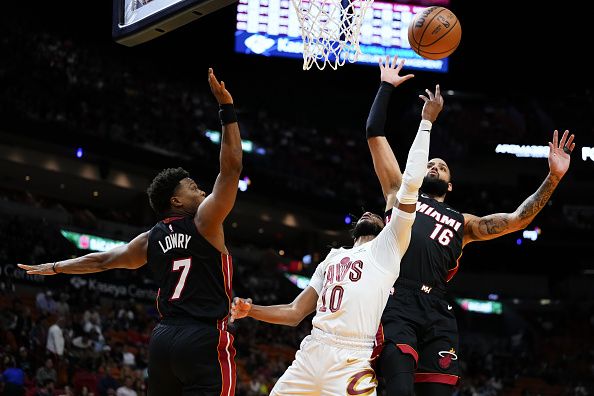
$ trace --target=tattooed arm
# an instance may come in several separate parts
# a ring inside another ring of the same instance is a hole
[[[575,146],[573,133],[567,140],[569,132],[565,131],[559,143],[558,140],[558,132],[554,130],[553,143],[549,143],[550,150],[548,159],[549,165],[549,173],[537,191],[529,197],[512,213],[500,213],[479,217],[468,214],[464,214],[465,223],[463,245],[475,241],[481,241],[493,239],[506,234],[523,229],[531,223],[534,218],[546,204],[562,178],[568,170],[570,162],[570,155]]]

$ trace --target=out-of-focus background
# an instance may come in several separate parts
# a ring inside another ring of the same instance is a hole
[[[239,41],[248,24],[241,3],[233,4],[152,41],[130,48],[117,43],[111,37],[112,3],[12,2],[2,5],[0,47],[0,360],[2,394],[53,395],[146,394],[147,341],[158,316],[153,305],[155,289],[146,270],[116,271],[88,276],[29,277],[17,269],[16,263],[41,263],[111,248],[152,227],[157,220],[149,207],[145,189],[161,168],[184,166],[207,192],[217,174],[220,131],[216,104],[206,82],[207,68],[212,66],[234,97],[244,141],[244,169],[236,206],[226,222],[225,235],[235,263],[234,293],[264,304],[290,302],[301,290],[330,247],[352,244],[348,231],[365,210],[382,213],[384,203],[365,140],[365,120],[380,80],[377,65],[348,64],[336,71],[302,70],[302,59],[258,55]],[[431,155],[443,158],[451,167],[454,187],[447,201],[460,211],[479,215],[512,211],[539,186],[549,170],[541,146],[546,146],[555,128],[577,134],[571,167],[548,204],[527,229],[492,241],[468,245],[449,290],[460,328],[462,380],[456,391],[458,395],[594,395],[594,261],[591,254],[594,216],[594,86],[587,54],[591,43],[587,11],[566,3],[545,5],[509,2],[447,2],[462,24],[462,42],[443,71],[409,70],[417,76],[394,91],[386,132],[402,167],[422,110],[418,94],[439,82],[445,94],[445,107],[433,131]],[[296,349],[311,327],[309,318],[296,328],[273,326],[246,319],[235,324],[238,368],[237,395],[266,395],[293,358]],[[64,347],[56,349],[53,341],[64,337]]]

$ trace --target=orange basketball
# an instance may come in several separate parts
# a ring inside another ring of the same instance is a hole
[[[460,43],[461,37],[461,27],[456,15],[446,8],[437,6],[433,6],[422,10],[415,14],[409,26],[408,33],[409,42],[413,50],[422,57],[435,60],[444,58],[453,53]]]

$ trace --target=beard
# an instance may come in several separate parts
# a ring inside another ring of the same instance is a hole
[[[376,223],[371,221],[362,221],[357,223],[352,231],[352,236],[354,240],[362,236],[372,235],[376,236],[382,231],[382,227]]]
[[[426,175],[423,180],[422,186],[421,186],[420,190],[424,193],[431,196],[435,196],[442,197],[447,194],[448,190],[449,183],[436,177]]]

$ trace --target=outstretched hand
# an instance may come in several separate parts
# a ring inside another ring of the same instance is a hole
[[[215,97],[220,105],[227,104],[233,104],[233,99],[231,95],[227,90],[223,81],[219,82],[216,77],[212,68],[209,68],[208,73],[208,81],[212,92]]]
[[[560,142],[558,140],[558,131],[555,129],[553,136],[553,142],[548,143],[550,149],[548,159],[549,166],[551,174],[559,178],[562,178],[569,168],[570,162],[570,157],[571,153],[575,147],[575,143],[573,141],[575,136],[572,134],[567,138],[569,134],[569,130],[565,130]]]
[[[433,123],[437,118],[443,107],[444,101],[441,95],[440,90],[440,86],[436,84],[435,94],[428,89],[425,90],[428,96],[422,95],[418,96],[424,101],[424,105],[422,111],[422,119],[427,120]]]
[[[236,319],[240,319],[246,317],[250,311],[252,307],[252,301],[250,298],[246,299],[235,297],[232,303],[231,310],[231,315],[230,322],[234,322]]]
[[[400,63],[397,62],[399,56],[395,55],[391,64],[389,56],[386,56],[385,60],[379,57],[379,64],[381,75],[381,81],[386,82],[396,87],[402,83],[414,77],[413,73],[402,76],[399,75],[405,62],[404,59],[400,61]]]
[[[44,263],[46,264],[33,265],[17,264],[19,268],[20,268],[26,271],[28,275],[56,275],[56,272],[54,270],[54,263]]]

